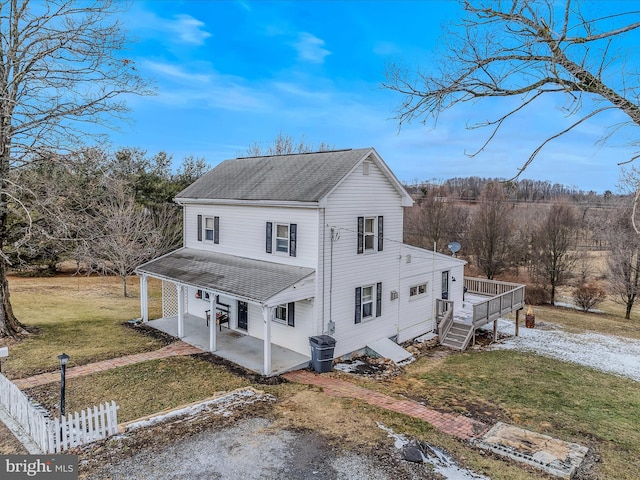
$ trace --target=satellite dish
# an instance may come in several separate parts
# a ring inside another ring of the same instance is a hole
[[[457,242],[450,242],[448,245],[449,250],[452,252],[453,256],[461,249],[461,244]]]

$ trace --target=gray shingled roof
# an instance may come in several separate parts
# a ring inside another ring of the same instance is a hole
[[[294,284],[314,273],[315,269],[280,264],[194,249],[182,248],[138,267],[135,271],[174,280],[187,284],[213,290],[220,293],[224,293],[261,303]]]
[[[317,202],[329,193],[371,149],[367,148],[288,155],[231,159],[223,162],[178,194],[176,198],[290,201]]]

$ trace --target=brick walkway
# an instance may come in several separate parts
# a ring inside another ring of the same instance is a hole
[[[87,375],[115,368],[147,361],[175,356],[188,355],[203,352],[198,348],[180,341],[178,341],[154,351],[130,355],[74,367],[68,368],[66,372],[66,378],[73,378]],[[13,383],[23,390],[29,388],[59,381],[61,372],[57,371],[37,375],[27,378],[12,380]]]
[[[490,426],[467,417],[439,412],[425,407],[414,401],[399,399],[380,393],[360,387],[349,382],[303,370],[285,373],[283,377],[291,381],[322,387],[325,393],[333,396],[360,399],[371,405],[423,420],[429,423],[442,432],[464,440],[479,437],[489,430]]]

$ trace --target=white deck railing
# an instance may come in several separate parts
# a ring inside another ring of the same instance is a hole
[[[464,285],[468,293],[483,295],[493,297],[484,301],[474,304],[472,322],[475,328],[480,327],[497,319],[501,316],[524,307],[525,286],[520,284],[476,278],[464,277]]]
[[[0,374],[0,405],[22,428],[25,432],[45,454],[58,453],[69,448],[95,441],[117,433],[117,411],[119,407],[113,402],[99,405],[52,420],[44,409],[29,399],[16,385]]]

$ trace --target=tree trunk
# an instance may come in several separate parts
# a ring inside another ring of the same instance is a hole
[[[13,313],[10,301],[8,281],[6,275],[6,264],[0,260],[0,327],[0,337],[15,337],[26,334],[28,333],[22,324],[18,321]]]
[[[127,298],[126,297],[128,296],[127,289],[127,285],[126,280],[127,282],[127,276],[121,276],[122,287],[123,297]]]
[[[628,300],[626,306],[626,308],[625,319],[629,320],[633,304],[633,302],[632,300]]]

